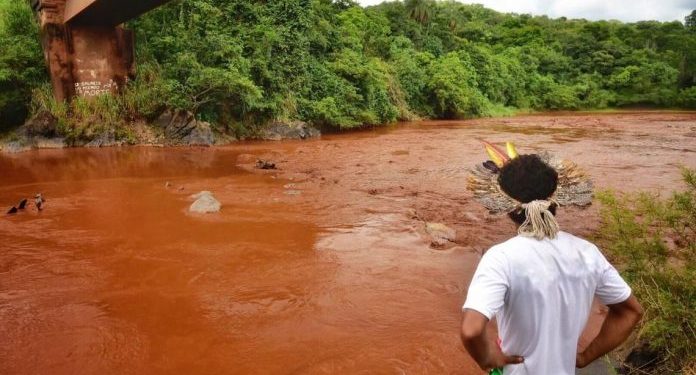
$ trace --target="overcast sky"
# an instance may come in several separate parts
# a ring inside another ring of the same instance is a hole
[[[696,0],[479,0],[477,1],[461,1],[465,3],[478,3],[501,12],[528,13],[536,15],[547,15],[555,18],[564,16],[568,18],[584,18],[592,20],[607,19],[616,19],[627,22],[633,22],[641,20],[681,21],[696,8]],[[382,0],[357,0],[364,5],[372,5],[382,2]]]

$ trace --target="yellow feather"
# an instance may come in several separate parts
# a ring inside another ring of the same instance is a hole
[[[506,142],[507,153],[510,158],[513,159],[517,158],[519,155],[513,143],[509,142]]]
[[[501,151],[495,146],[489,143],[484,141],[485,148],[489,156],[490,160],[494,162],[501,169],[510,159]]]

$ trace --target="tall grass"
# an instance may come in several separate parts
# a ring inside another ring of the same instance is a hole
[[[159,68],[150,64],[143,64],[138,70],[138,79],[129,82],[118,96],[107,94],[90,98],[76,97],[68,103],[56,101],[53,96],[50,85],[46,84],[33,91],[31,111],[35,114],[41,111],[49,111],[58,121],[56,132],[72,144],[89,141],[106,132],[113,133],[116,138],[132,142],[129,125],[136,121],[153,121],[167,106],[167,99],[170,92],[166,81],[162,80],[159,74]]]
[[[126,113],[122,97],[107,94],[91,98],[77,97],[68,103],[55,100],[49,85],[45,85],[34,91],[32,103],[32,110],[35,114],[40,111],[49,111],[57,120],[56,133],[66,138],[67,143],[72,143],[89,141],[106,132],[114,132],[122,135],[126,117]]]
[[[665,198],[646,193],[620,195],[612,192],[605,192],[598,196],[603,206],[601,211],[603,222],[598,239],[610,258],[616,262],[638,298],[645,308],[646,314],[639,331],[639,345],[646,345],[655,355],[651,364],[642,368],[627,366],[632,374],[695,374],[696,367],[696,171],[684,168],[682,173],[686,188]]]

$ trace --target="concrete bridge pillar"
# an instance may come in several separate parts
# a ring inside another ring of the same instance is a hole
[[[39,21],[43,48],[46,61],[50,74],[55,98],[60,101],[69,100],[74,97],[92,97],[107,93],[118,93],[134,74],[134,36],[132,31],[124,29],[120,24],[146,11],[164,3],[169,0],[30,0]]]

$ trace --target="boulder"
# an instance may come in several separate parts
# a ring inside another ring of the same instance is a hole
[[[95,147],[93,148],[106,147],[121,146],[123,142],[117,141],[114,130],[110,130],[105,132],[98,135],[88,143],[84,147]]]
[[[189,211],[193,213],[212,213],[219,212],[221,208],[221,204],[213,195],[210,191],[203,191],[199,193],[191,196],[191,198],[195,200],[191,206],[189,207]]]
[[[279,141],[286,139],[291,139],[302,140],[311,138],[320,137],[320,131],[306,123],[301,121],[293,121],[291,122],[274,122],[265,128],[262,133],[262,139],[267,140]]]
[[[15,153],[24,152],[32,149],[31,148],[31,147],[21,142],[17,141],[12,141],[14,142],[9,142],[0,146],[0,149],[5,153]]]
[[[194,146],[209,146],[215,144],[215,137],[210,124],[206,122],[196,121],[196,126],[192,128],[192,129],[187,136],[183,137],[182,141],[185,145]]]
[[[254,166],[258,169],[269,170],[273,170],[277,168],[275,163],[274,163],[270,161],[260,159],[256,161],[256,166]]]
[[[39,136],[32,139],[33,143],[36,148],[43,149],[59,149],[67,147],[67,144],[65,138],[56,137],[54,138],[47,138]]]
[[[443,224],[439,223],[426,223],[426,231],[431,237],[431,247],[437,248],[441,248],[445,247],[449,243],[454,242],[456,238],[456,231],[453,229]]]
[[[215,137],[209,123],[196,120],[194,115],[191,112],[179,110],[166,110],[154,123],[157,127],[161,128],[168,143],[177,145],[198,146],[209,146],[215,144]]]
[[[67,147],[65,138],[59,137],[59,133],[57,128],[58,120],[49,111],[41,110],[16,130],[16,141],[10,142],[2,146],[3,151],[10,153],[27,151],[33,148],[62,148]]]
[[[41,110],[31,118],[23,125],[18,129],[18,134],[29,138],[34,137],[55,138],[58,134],[57,126],[58,124],[58,119],[46,110]]]

